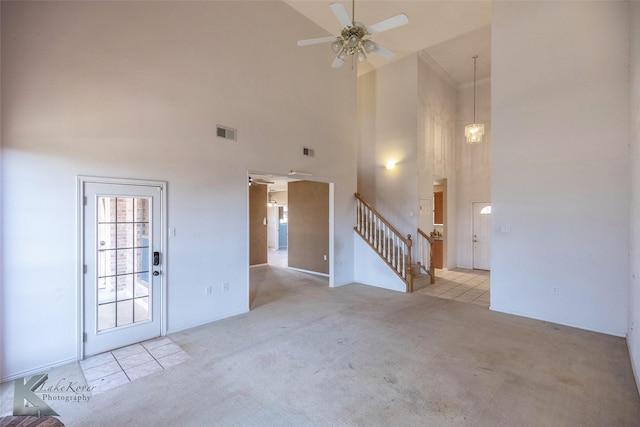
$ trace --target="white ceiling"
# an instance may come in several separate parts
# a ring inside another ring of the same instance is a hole
[[[395,60],[416,52],[423,51],[428,55],[460,85],[473,81],[473,55],[479,55],[477,66],[477,80],[490,77],[491,39],[491,7],[489,1],[436,1],[424,0],[402,1],[380,0],[356,0],[355,7],[356,20],[368,26],[400,13],[405,13],[409,18],[409,25],[373,35],[371,39],[396,52]],[[339,2],[344,4],[347,10],[351,15],[351,2],[334,0],[284,0],[288,4],[320,27],[310,26],[308,31],[298,35],[298,39],[307,39],[339,34],[341,27],[328,5]],[[260,173],[251,173],[251,178],[274,182],[267,187],[271,191],[286,191],[288,182],[298,180],[291,177]],[[367,62],[358,64],[358,73],[362,74],[385,65],[391,62],[372,53]],[[328,68],[335,57],[328,43],[301,47],[299,49],[315,49],[318,55],[326,55]]]
[[[402,1],[378,0],[355,0],[355,20],[369,26],[400,13],[405,13],[409,18],[408,25],[373,35],[372,40],[395,52],[395,60],[416,52],[423,50],[460,84],[464,84],[473,80],[473,55],[479,55],[477,76],[479,80],[490,76],[491,16],[491,1],[436,1],[424,0]],[[298,39],[307,39],[339,34],[341,27],[328,5],[340,1],[351,15],[352,1],[322,0],[284,0],[288,4],[320,27],[309,26],[309,31],[298,35]],[[358,73],[362,74],[391,62],[372,53],[366,62],[358,64]],[[301,47],[299,49],[315,49],[319,55],[326,55],[328,68],[335,56],[328,43]]]

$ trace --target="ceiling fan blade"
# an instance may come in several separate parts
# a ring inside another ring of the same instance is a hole
[[[331,3],[330,7],[334,14],[337,18],[340,23],[343,27],[350,27],[354,24],[351,19],[348,14],[348,13],[343,4],[339,3]]]
[[[331,65],[332,68],[339,68],[344,64],[344,60],[338,57],[336,57]]]
[[[387,59],[391,59],[395,56],[394,52],[386,48],[381,45],[374,42],[371,42],[374,46],[372,50],[371,51]]]
[[[259,179],[254,179],[250,182],[257,184],[261,184],[265,185],[269,184],[273,184],[276,183],[272,181],[268,181],[263,179],[257,178]]]
[[[367,33],[372,34],[379,33],[385,31],[405,25],[409,22],[407,14],[402,13],[377,23],[367,28]]]
[[[334,36],[326,36],[328,37],[316,38],[312,39],[300,40],[297,43],[298,46],[304,46],[318,44],[331,42],[336,41],[337,38]]]

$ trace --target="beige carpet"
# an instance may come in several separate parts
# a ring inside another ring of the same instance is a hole
[[[284,269],[266,266],[252,269],[252,312],[170,336],[191,358],[181,364],[93,396],[89,402],[57,403],[55,408],[67,426],[179,425],[184,426],[592,426],[638,426],[640,422],[640,401],[623,339],[493,312],[478,306],[417,294],[405,294],[354,284],[330,290],[326,279]],[[80,369],[74,363],[62,369],[70,378]]]

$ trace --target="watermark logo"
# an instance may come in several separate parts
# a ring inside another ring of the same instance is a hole
[[[14,403],[13,416],[59,416],[59,414],[48,405],[45,401],[74,402],[89,402],[91,396],[91,392],[95,391],[96,386],[83,385],[75,381],[70,381],[63,378],[54,383],[47,383],[48,378],[48,374],[34,375],[30,379],[22,378],[15,380]]]
[[[47,374],[32,376],[27,382],[25,378],[15,379],[14,403],[13,416],[35,416],[39,417],[49,415],[60,416],[38,396],[34,392],[45,383],[48,378]]]

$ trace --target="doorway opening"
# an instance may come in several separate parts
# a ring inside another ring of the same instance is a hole
[[[333,188],[332,184],[297,176],[286,176],[256,172],[249,172],[249,264],[250,268],[267,266],[271,268],[286,268],[312,274],[329,277],[329,286],[333,283],[332,277],[333,217]],[[250,288],[250,308],[254,295],[254,290]]]
[[[434,241],[433,246],[433,262],[436,269],[446,269],[449,264],[447,251],[448,247],[447,241],[448,239],[448,206],[447,178],[442,178],[434,177],[433,190],[433,229],[431,235]]]
[[[287,184],[284,185],[279,182],[271,185],[267,184],[268,190],[267,213],[267,264],[274,267],[283,268],[288,267],[288,219],[289,215],[288,202],[288,189]]]

